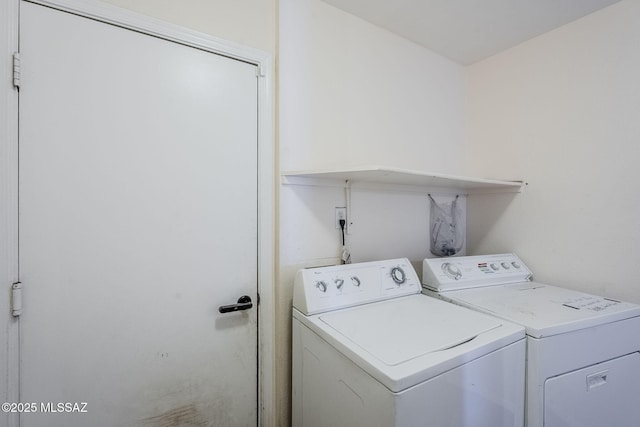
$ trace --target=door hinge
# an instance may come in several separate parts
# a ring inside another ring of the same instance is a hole
[[[18,89],[20,88],[20,84],[21,82],[20,78],[21,70],[20,57],[20,53],[16,51],[13,55],[13,86]]]
[[[13,317],[19,317],[22,313],[23,306],[22,303],[22,282],[17,282],[12,285],[11,296],[11,311]]]

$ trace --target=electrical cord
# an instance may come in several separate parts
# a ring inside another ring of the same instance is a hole
[[[341,230],[342,238],[342,251],[341,258],[342,264],[350,264],[351,262],[351,257],[349,252],[346,247],[345,242],[345,232],[346,220],[344,219],[340,219],[339,222]]]

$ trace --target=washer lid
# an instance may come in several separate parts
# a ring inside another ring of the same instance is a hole
[[[640,306],[633,304],[571,290],[534,282],[522,283],[446,292],[440,295],[444,298],[471,308],[489,313],[524,326],[528,335],[538,338],[550,336],[640,316]]]
[[[325,313],[319,319],[340,335],[386,365],[395,366],[430,353],[443,351],[472,340],[476,337],[500,326],[504,323],[500,320],[424,296],[416,298],[400,298],[379,303],[369,304],[348,310]]]
[[[357,365],[392,392],[399,392],[457,368],[489,354],[500,352],[507,347],[524,346],[525,331],[522,326],[421,294],[416,294],[310,316],[305,315],[294,307],[293,314],[294,321],[298,322]]]

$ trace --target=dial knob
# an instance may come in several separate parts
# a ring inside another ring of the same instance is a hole
[[[319,291],[323,292],[323,293],[327,291],[327,286],[325,282],[323,281],[318,281],[315,286]]]
[[[462,273],[458,267],[454,264],[448,262],[443,264],[442,263],[441,269],[442,267],[443,272],[449,277],[455,280],[459,280],[462,276]]]
[[[336,288],[339,290],[341,290],[344,284],[344,280],[339,278],[337,279],[335,279],[334,283],[336,284]]]
[[[510,264],[506,262],[502,262],[501,264],[503,268],[507,270],[510,269]]]
[[[521,266],[518,262],[514,261],[511,263],[516,269],[520,269],[521,267]]]
[[[353,285],[357,287],[358,287],[362,284],[361,283],[360,279],[356,276],[352,276],[351,279]]]
[[[494,263],[491,263],[490,265],[491,269],[495,271],[499,270],[499,266]]]
[[[391,276],[394,282],[398,285],[403,284],[406,280],[406,274],[402,268],[400,267],[393,267],[391,271]]]

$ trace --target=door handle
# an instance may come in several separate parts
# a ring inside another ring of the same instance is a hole
[[[244,295],[239,298],[236,304],[220,306],[218,311],[221,313],[226,313],[245,310],[252,309],[253,305],[251,298],[247,295]]]

